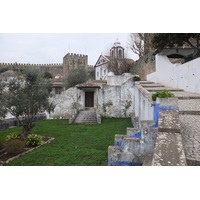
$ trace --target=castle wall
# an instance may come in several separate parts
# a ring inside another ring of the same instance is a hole
[[[42,72],[49,72],[53,77],[57,74],[63,74],[63,64],[37,64],[21,63],[0,63],[0,69],[2,68],[6,68],[10,70],[19,69],[25,69],[27,67],[39,67]]]
[[[18,69],[24,69],[24,68],[29,66],[34,67],[38,67],[40,68],[42,72],[49,72],[54,78],[56,74],[61,74],[65,76],[63,77],[66,77],[69,71],[69,69],[73,68],[77,68],[78,66],[82,66],[86,68],[84,69],[88,69],[88,55],[76,54],[69,53],[65,55],[63,59],[63,63],[55,64],[38,64],[20,63],[0,63],[0,69],[3,68],[8,68],[9,70]],[[89,66],[90,68],[92,67],[90,66]]]

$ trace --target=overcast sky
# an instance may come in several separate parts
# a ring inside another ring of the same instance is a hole
[[[117,38],[125,50],[128,58],[132,58],[134,60],[138,59],[137,55],[134,54],[128,47],[129,33],[52,33],[54,34],[48,33],[0,33],[0,62],[9,63],[15,62],[22,63],[44,64],[45,63],[62,63],[64,55],[68,53],[87,54],[88,56],[88,65],[94,65],[101,54],[105,55],[112,46]]]

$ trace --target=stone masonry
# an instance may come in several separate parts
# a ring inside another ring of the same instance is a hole
[[[149,97],[154,93],[161,90],[166,89],[174,94],[175,96],[178,100],[178,105],[180,125],[181,140],[182,140],[184,151],[186,157],[187,165],[200,165],[200,94],[188,92],[184,91],[185,90],[175,88],[167,87],[158,83],[157,84],[153,83],[149,84],[142,85],[143,88]],[[180,142],[180,136],[177,135],[178,133],[174,132],[176,133],[177,137],[175,137],[177,141],[179,140]],[[170,140],[173,138],[171,137],[168,139]]]
[[[76,68],[79,66],[82,66],[86,68],[87,70],[88,66],[88,56],[86,55],[69,53],[65,55],[63,59],[63,63],[53,64],[42,64],[18,63],[0,63],[0,69],[3,68],[8,68],[9,70],[18,69],[24,69],[24,68],[29,66],[34,67],[38,67],[44,72],[49,72],[54,78],[56,74],[61,74],[65,77],[66,77],[69,71],[69,69]]]

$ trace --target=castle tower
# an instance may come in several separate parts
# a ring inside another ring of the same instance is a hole
[[[113,59],[124,59],[124,49],[121,45],[121,44],[118,40],[118,38],[114,44],[114,45],[110,50],[110,57]]]
[[[86,55],[69,53],[67,54],[63,57],[63,74],[65,78],[67,76],[70,69],[77,68],[80,66],[80,67],[84,67],[86,70],[88,66],[88,56]]]

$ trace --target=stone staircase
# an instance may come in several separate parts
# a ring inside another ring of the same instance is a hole
[[[153,154],[154,148],[156,141],[156,140],[158,129],[155,125],[156,122],[153,120],[145,120],[137,121],[137,119],[134,119],[134,127],[136,128],[127,128],[126,133],[126,135],[115,135],[115,145],[113,146],[109,146],[108,149],[108,165],[111,166],[140,166],[143,164],[145,157]]]
[[[96,111],[92,109],[87,110],[79,111],[79,112],[77,116],[74,121],[74,123],[85,124],[91,124],[98,123],[97,120],[97,118]]]

